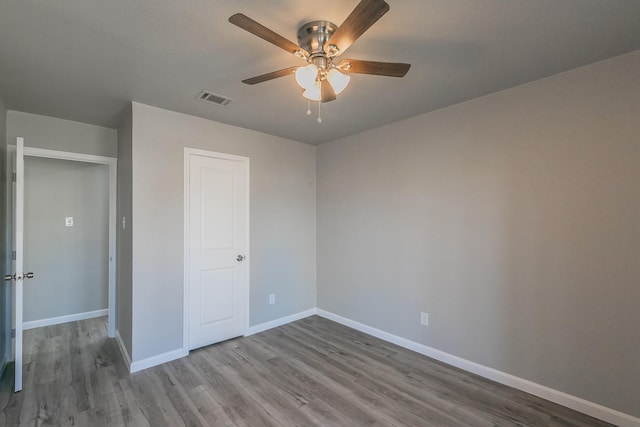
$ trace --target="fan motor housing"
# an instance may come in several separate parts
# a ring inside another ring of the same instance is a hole
[[[318,54],[324,55],[324,46],[331,36],[339,27],[330,21],[319,20],[306,23],[299,28],[297,35],[299,46],[311,54],[311,56]]]

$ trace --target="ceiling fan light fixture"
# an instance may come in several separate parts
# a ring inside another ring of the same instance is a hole
[[[335,68],[332,68],[327,75],[327,79],[333,88],[336,95],[341,93],[346,88],[350,81],[350,76],[344,74],[339,71]]]
[[[326,19],[307,22],[297,29],[298,45],[241,13],[236,13],[229,18],[230,23],[306,61],[304,66],[293,66],[244,80],[241,82],[252,85],[293,74],[297,83],[303,90],[303,96],[310,101],[317,101],[320,110],[320,104],[336,100],[336,95],[342,93],[350,83],[350,74],[356,73],[382,76],[403,77],[410,68],[410,64],[358,60],[350,59],[337,60],[346,50],[391,8],[385,0],[361,0],[339,27]],[[309,107],[306,115],[310,114]],[[322,120],[319,115],[318,122]]]
[[[308,99],[312,101],[320,101],[321,99],[321,85],[320,81],[315,81],[313,86],[307,89],[303,92],[303,96]]]
[[[312,89],[315,85],[317,78],[318,73],[318,69],[316,65],[312,64],[308,64],[307,66],[301,67],[297,69],[295,73],[295,77],[296,81],[300,87],[307,90]]]

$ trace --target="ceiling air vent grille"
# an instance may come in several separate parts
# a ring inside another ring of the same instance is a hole
[[[203,90],[198,94],[197,99],[201,101],[215,104],[225,106],[230,104],[234,100],[218,94],[205,90]]]

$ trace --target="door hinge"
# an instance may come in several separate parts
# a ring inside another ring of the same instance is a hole
[[[15,338],[16,336],[16,330],[17,329],[13,328],[11,330],[11,338]]]
[[[17,178],[17,174],[16,172],[12,172],[12,182],[16,182]]]
[[[16,259],[16,255],[17,257],[16,251],[12,251],[12,256],[11,254],[12,258],[11,258],[14,262]]]

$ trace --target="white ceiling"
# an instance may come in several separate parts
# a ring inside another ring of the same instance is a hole
[[[7,108],[115,128],[124,109],[130,100],[313,144],[322,143],[632,51],[640,49],[640,0],[387,0],[392,9],[345,53],[346,58],[412,63],[412,68],[404,79],[353,74],[350,86],[336,101],[322,105],[323,124],[305,115],[306,101],[291,76],[252,86],[241,84],[242,79],[302,63],[300,59],[228,23],[228,17],[239,11],[295,42],[297,28],[306,21],[324,19],[340,25],[359,0],[283,0],[277,1],[177,0],[1,0],[0,5],[0,95]],[[200,102],[194,98],[204,88],[237,100],[226,108]]]

